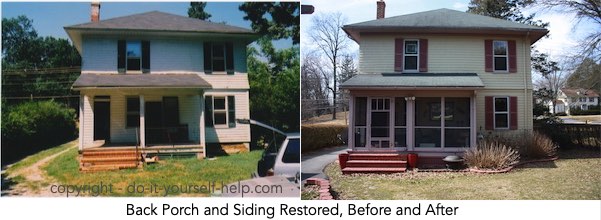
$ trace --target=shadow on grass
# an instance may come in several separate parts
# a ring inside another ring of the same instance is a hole
[[[575,147],[570,149],[559,150],[558,153],[560,159],[588,159],[601,158],[601,148],[579,147]]]
[[[4,174],[1,174],[1,181],[2,185],[1,186],[1,194],[0,196],[10,196],[10,194],[8,193],[17,183],[12,178],[8,178],[7,174],[6,173],[2,173]]]

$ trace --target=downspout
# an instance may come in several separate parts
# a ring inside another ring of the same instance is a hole
[[[527,117],[529,106],[527,105],[532,105],[532,100],[529,101],[531,102],[526,101],[528,96],[527,95],[527,89],[528,91],[527,83],[527,79],[526,74],[531,74],[531,70],[527,72],[528,68],[528,64],[532,63],[530,62],[532,61],[526,61],[524,64],[524,70],[525,72],[523,77],[524,79],[524,96],[525,102],[523,118],[524,118],[524,125],[526,128],[526,123],[533,123],[527,121]],[[524,55],[528,55],[529,60],[531,60],[530,47],[530,43],[528,40],[529,35],[529,31],[528,31],[523,44],[522,44],[524,48]],[[526,42],[529,42],[529,43],[528,47],[526,47]]]

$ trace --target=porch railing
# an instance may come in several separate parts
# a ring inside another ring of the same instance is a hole
[[[169,144],[180,143],[184,143],[189,142],[188,127],[186,123],[181,125],[173,126],[161,126],[155,127],[151,126],[147,126],[145,131],[146,140],[146,144],[157,144],[161,143],[163,144],[167,143]]]

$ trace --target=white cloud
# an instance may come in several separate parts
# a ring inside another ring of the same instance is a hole
[[[452,7],[454,7],[452,8],[458,10],[462,11],[466,11],[468,9],[468,5],[464,3],[460,2],[455,2]]]
[[[576,22],[573,14],[568,14],[548,13],[546,14],[537,16],[537,18],[545,22],[549,22],[549,32],[550,37],[541,39],[536,43],[536,47],[539,51],[550,54],[551,58],[555,60],[561,59],[572,54],[578,46],[578,40],[584,35],[583,31],[578,31],[578,29],[573,29],[574,23]]]

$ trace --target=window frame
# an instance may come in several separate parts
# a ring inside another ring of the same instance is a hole
[[[589,97],[588,101],[590,102],[594,102],[595,101],[595,97]]]
[[[213,105],[212,106],[213,112],[212,110],[213,118],[213,127],[216,128],[229,128],[229,119],[228,115],[229,109],[228,104],[228,100],[227,96],[212,96]],[[225,115],[225,123],[223,124],[216,124],[215,116],[217,112],[221,114],[221,113]],[[218,111],[215,107],[215,102],[216,98],[219,99],[223,98],[224,100],[224,109],[219,109]]]
[[[587,102],[587,97],[580,97],[578,101],[581,102]]]
[[[227,58],[226,43],[224,42],[212,42],[210,43],[211,47],[211,70],[213,74],[226,74],[227,72]],[[216,58],[215,54],[215,50],[214,50],[216,46],[222,47],[221,48],[223,53],[223,57]],[[214,63],[215,63],[217,59],[221,60],[223,64],[223,70],[218,70],[220,71],[215,70],[215,66]]]
[[[508,73],[510,68],[509,67],[509,45],[507,40],[493,40],[492,45],[492,64],[493,72],[504,73]],[[499,55],[495,54],[495,43],[498,43],[496,42],[501,42],[505,44],[505,55]],[[505,60],[506,66],[505,64],[506,69],[504,70],[497,70],[496,67],[496,59],[497,57],[501,58],[505,58]]]
[[[142,65],[142,56],[143,58],[142,49],[142,41],[140,40],[126,40],[125,43],[125,72],[128,73],[142,73],[143,70]],[[128,53],[128,47],[130,43],[135,43],[139,44],[139,55],[140,56],[131,58],[133,59],[137,58],[139,61],[139,69],[135,70],[129,70],[129,63],[130,57]]]
[[[419,71],[420,57],[420,43],[419,39],[404,39],[403,42],[403,69],[402,67],[403,72],[410,73],[418,73]],[[407,57],[416,57],[416,68],[414,69],[407,69],[406,66],[407,63],[406,60]],[[416,44],[416,53],[414,54],[409,54],[409,55],[406,53],[407,49],[407,42],[415,42]]]
[[[140,97],[138,96],[126,96],[125,120],[126,128],[139,128],[140,126]],[[138,105],[138,110],[134,111],[135,110],[130,110],[129,101],[130,99],[134,99],[137,101]],[[129,121],[128,118],[130,115],[133,116],[137,116],[137,125],[130,125],[128,121]]]
[[[509,130],[511,127],[510,122],[511,124],[510,113],[510,108],[511,110],[510,101],[510,97],[506,96],[502,96],[504,97],[493,97],[493,128],[496,130]],[[496,122],[497,115],[500,115],[503,114],[507,115],[507,127],[497,127]],[[505,99],[507,104],[506,105],[507,107],[506,111],[497,111],[496,108],[496,100],[499,99]]]

